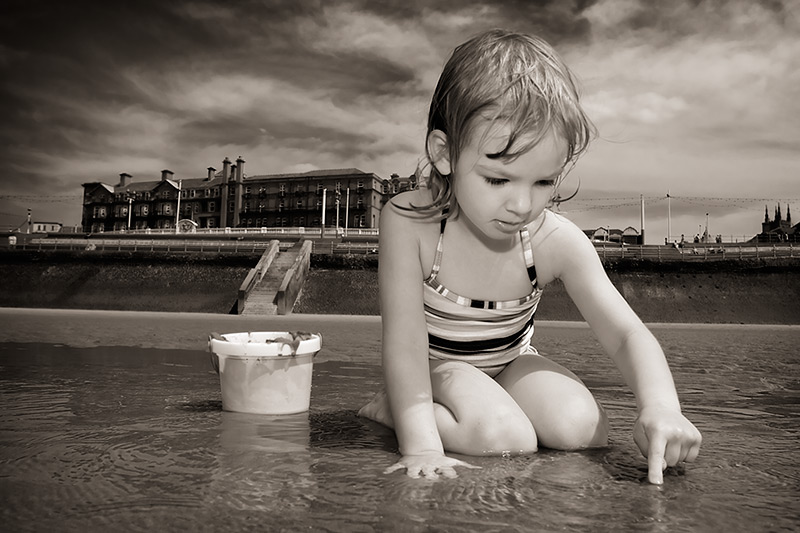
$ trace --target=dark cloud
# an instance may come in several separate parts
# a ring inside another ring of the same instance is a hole
[[[425,110],[439,69],[455,46],[473,34],[495,26],[542,35],[578,64],[604,137],[631,139],[631,143],[588,153],[589,165],[575,170],[609,187],[638,187],[637,165],[653,176],[652,158],[664,153],[672,175],[703,173],[702,165],[715,164],[714,171],[740,172],[746,157],[790,166],[798,136],[793,120],[797,100],[790,88],[797,86],[796,2],[773,0],[688,0],[660,3],[641,0],[564,1],[552,0],[353,0],[346,2],[315,0],[165,1],[149,0],[115,2],[7,0],[0,5],[0,154],[8,172],[0,182],[0,212],[19,212],[30,200],[8,200],[9,193],[42,195],[80,194],[80,182],[103,180],[112,184],[121,171],[156,177],[163,164],[180,174],[240,153],[247,158],[249,174],[268,174],[298,167],[375,165],[367,171],[408,173],[422,148]],[[76,222],[80,206],[55,202],[36,206],[36,210],[55,210],[52,219]],[[709,180],[683,176],[687,189]],[[740,161],[736,169],[723,165],[725,158]]]
[[[474,20],[463,38],[493,26],[537,34],[556,43],[566,40],[576,40],[586,36],[589,29],[588,23],[581,15],[582,11],[594,3],[594,0],[561,1],[553,0],[431,0],[412,0],[405,2],[362,0],[358,3],[359,9],[385,17],[417,21],[422,20],[431,13],[438,12],[444,13],[482,9],[486,11],[485,15]]]

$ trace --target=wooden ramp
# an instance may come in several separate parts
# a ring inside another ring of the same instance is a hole
[[[268,249],[257,266],[250,273],[240,289],[239,293],[238,312],[243,315],[266,315],[289,314],[299,291],[307,275],[310,261],[311,241],[300,241],[285,251],[279,251],[276,244],[275,250]]]

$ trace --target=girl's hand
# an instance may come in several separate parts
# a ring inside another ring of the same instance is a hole
[[[432,453],[421,455],[408,455],[402,456],[398,462],[384,471],[385,474],[391,473],[395,471],[405,469],[408,476],[415,479],[422,477],[433,479],[437,479],[440,475],[446,478],[456,478],[457,474],[454,467],[458,466],[469,468],[481,468],[460,460],[436,453]]]
[[[642,408],[635,423],[633,432],[634,440],[641,452],[648,460],[648,480],[654,484],[663,484],[663,471],[668,466],[673,466],[682,461],[692,462],[697,457],[702,439],[701,435],[694,425],[677,410],[665,408],[652,408]]]

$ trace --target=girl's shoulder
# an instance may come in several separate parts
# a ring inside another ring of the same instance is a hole
[[[415,209],[415,206],[425,206],[431,204],[431,194],[424,189],[402,192],[393,197],[381,211],[380,222],[381,269],[399,276],[399,272],[418,272],[424,277],[423,271],[428,273],[433,262],[440,229],[441,214]]]
[[[426,189],[413,189],[415,190],[406,191],[393,196],[387,204],[381,218],[393,224],[397,224],[405,226],[426,227],[429,225],[437,225],[441,219],[442,215],[441,211],[421,209],[420,208],[431,204],[432,200],[430,191]]]
[[[415,206],[425,206],[431,203],[432,197],[430,190],[426,188],[418,188],[399,193],[392,197],[389,203],[395,207],[404,210],[415,210]]]
[[[573,222],[562,215],[546,209],[539,218],[529,225],[529,230],[531,237],[531,242],[534,247],[541,245],[559,247],[566,245],[581,245],[584,241],[589,242],[584,232],[580,229]]]
[[[562,215],[546,209],[543,214],[529,228],[531,245],[536,265],[540,283],[546,283],[560,277],[567,265],[583,259],[596,253],[591,242],[584,232],[574,223]]]

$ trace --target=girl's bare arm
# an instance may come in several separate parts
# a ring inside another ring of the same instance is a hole
[[[435,423],[428,359],[428,343],[422,296],[423,275],[419,252],[419,219],[403,212],[390,202],[382,212],[380,227],[380,249],[379,278],[381,311],[383,328],[382,339],[382,354],[385,383],[400,449],[402,455],[444,454],[442,443]]]

